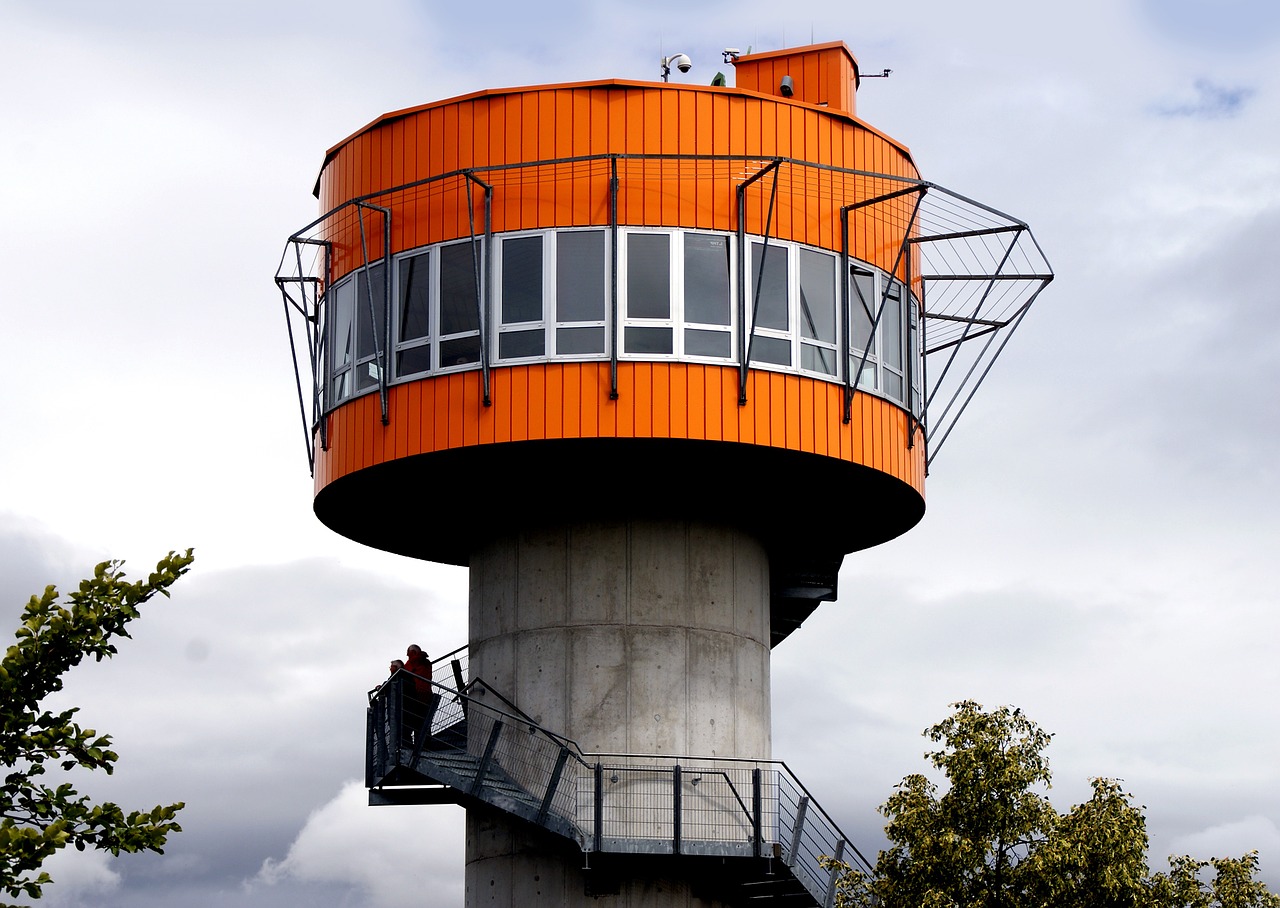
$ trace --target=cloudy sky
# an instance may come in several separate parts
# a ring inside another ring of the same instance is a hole
[[[840,595],[774,652],[774,748],[868,854],[881,845],[877,807],[902,775],[922,768],[923,730],[960,698],[1020,706],[1053,733],[1054,800],[1064,809],[1086,795],[1090,776],[1118,777],[1148,811],[1154,863],[1171,852],[1221,855],[1261,849],[1265,878],[1280,885],[1280,729],[1277,592],[1280,308],[1271,271],[1280,231],[1280,9],[1269,0],[1095,0],[1047,5],[1014,0],[862,2],[566,2],[464,5],[402,0],[172,3],[155,0],[0,0],[0,348],[13,357],[0,404],[0,606],[10,618],[49,581],[68,587],[102,558],[122,557],[140,574],[168,549],[195,546],[198,562],[170,601],[153,606],[114,662],[78,668],[64,693],[89,725],[114,734],[122,761],[114,778],[85,780],[85,789],[135,807],[186,800],[182,832],[164,857],[72,855],[57,862],[47,905],[335,906],[462,905],[461,811],[453,807],[367,809],[362,784],[364,693],[411,639],[437,652],[465,642],[465,572],[365,551],[316,523],[279,297],[271,281],[285,238],[317,214],[310,191],[326,148],[385,111],[487,87],[611,77],[657,79],[659,53],[688,52],[699,84],[723,69],[718,50],[845,40],[868,73],[891,67],[892,78],[863,83],[859,113],[911,147],[925,178],[1029,221],[1057,273],[933,466],[925,521],[901,540],[845,560]]]

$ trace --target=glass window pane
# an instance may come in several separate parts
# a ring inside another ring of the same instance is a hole
[[[429,334],[429,253],[425,252],[399,260],[399,341],[426,338]]]
[[[606,236],[605,231],[572,231],[559,233],[556,239],[556,319],[561,322],[580,321],[604,321],[607,297]]]
[[[440,342],[440,368],[447,368],[455,366],[479,362],[480,356],[480,340],[478,334]]]
[[[630,353],[651,354],[672,354],[673,331],[670,327],[643,327],[627,326],[624,335],[626,352]]]
[[[884,351],[883,363],[901,371],[903,360],[902,349],[903,345],[902,330],[901,285],[896,281],[891,281],[881,317],[881,325]]]
[[[468,242],[440,247],[440,334],[445,335],[478,330],[476,262],[473,258],[472,244]],[[480,247],[477,243],[476,254],[480,255]],[[442,354],[442,365],[447,364]]]
[[[684,283],[685,321],[694,323],[728,325],[730,312],[729,291],[730,266],[728,237],[715,235],[689,233],[684,236]]]
[[[357,343],[357,361],[371,357],[375,354],[374,337],[375,327],[379,341],[379,347],[385,348],[385,286],[383,265],[380,263],[369,266],[361,272],[357,272],[356,283],[358,301],[355,315]]]
[[[791,344],[789,340],[768,336],[756,335],[752,343],[751,356],[752,363],[759,362],[770,363],[787,366],[791,365]]]
[[[359,364],[355,368],[357,386],[356,390],[361,391],[377,386],[379,382],[379,369],[376,360],[370,360]]]
[[[754,243],[752,247],[752,260],[749,278],[752,286],[752,296],[746,305],[756,313],[755,325],[763,327],[789,331],[788,306],[788,273],[786,248],[771,243],[767,250],[764,243]],[[763,273],[760,266],[763,260],[764,266]]]
[[[802,343],[801,350],[801,369],[832,375],[836,375],[836,350]]]
[[[686,329],[684,333],[684,341],[685,353],[692,356],[702,356],[722,358],[728,358],[731,353],[731,338],[728,332],[720,331],[693,329]]]
[[[886,370],[884,374],[885,392],[890,396],[898,400],[902,400],[903,396],[903,380],[901,376]]]
[[[556,349],[557,355],[570,355],[601,354],[605,353],[606,336],[604,326],[597,327],[559,328],[556,332]]]
[[[355,307],[355,289],[354,280],[349,280],[336,287],[333,293],[330,312],[332,336],[331,349],[333,357],[332,361],[335,369],[352,363],[354,353],[353,336],[353,319]]]
[[[336,404],[350,395],[351,391],[351,374],[350,370],[346,370],[335,376],[332,382],[332,395],[331,404]]]
[[[876,365],[872,362],[868,361],[863,365],[860,377],[857,383],[857,387],[870,390],[874,390],[878,387],[876,373]],[[850,367],[850,374],[857,372],[858,365],[861,360],[859,355],[851,358]]]
[[[800,326],[803,337],[834,343],[836,339],[836,287],[837,257],[802,248],[799,253],[800,315]]]
[[[541,321],[543,317],[542,304],[543,270],[542,236],[532,236],[504,240],[502,247],[502,284],[501,321],[505,324]]]
[[[671,317],[669,236],[665,234],[628,234],[627,315],[632,318],[653,318],[666,319]]]
[[[400,351],[397,356],[396,372],[397,376],[402,377],[413,374],[429,371],[431,367],[431,348],[429,344],[424,345]]]
[[[872,336],[871,330],[875,308],[878,304],[875,291],[875,275],[855,268],[851,281],[850,306],[850,337],[851,351],[857,353],[859,360]],[[873,343],[867,355],[874,356],[877,351]]]
[[[545,335],[543,329],[501,332],[499,336],[499,357],[505,359],[538,356],[543,355],[545,347]]]

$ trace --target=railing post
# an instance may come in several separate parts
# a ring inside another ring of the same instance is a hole
[[[799,843],[810,799],[808,795],[803,795],[798,799],[797,812],[793,827],[790,845],[786,862],[788,867],[795,867]]]
[[[390,708],[387,712],[390,728],[386,738],[390,746],[389,749],[394,756],[394,765],[399,766],[402,743],[401,739],[403,731],[403,678],[394,676],[390,693]]]
[[[537,817],[537,823],[540,825],[544,823],[559,783],[569,755],[569,750],[562,745],[551,773],[548,785],[542,800]]]
[[[378,719],[384,711],[378,708],[379,700],[375,699],[367,711],[366,747],[365,788],[373,788],[376,782],[376,766],[380,765],[377,752],[379,748]]]
[[[601,763],[597,762],[594,768],[594,803],[593,807],[594,833],[594,851],[601,852],[602,840],[603,812],[602,802],[603,798],[603,769]]]
[[[837,843],[829,878],[826,895],[824,902],[824,908],[833,908],[837,883],[840,873],[840,865],[843,859],[845,841],[842,837]]]
[[[759,859],[762,855],[762,806],[761,769],[757,766],[752,769],[752,816],[753,838],[753,856]]]
[[[473,796],[477,794],[482,786],[484,778],[492,760],[492,756],[504,724],[500,720],[495,722],[487,740],[486,745],[469,792]]]
[[[672,776],[673,780],[673,835],[672,839],[673,845],[673,854],[681,854],[681,838],[682,776],[682,767],[677,763],[673,768]]]

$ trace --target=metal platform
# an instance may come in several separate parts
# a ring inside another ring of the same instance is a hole
[[[369,695],[366,781],[372,805],[446,803],[487,805],[573,842],[598,869],[594,879],[607,881],[613,855],[656,861],[674,861],[707,867],[705,876],[716,897],[733,905],[751,905],[765,899],[791,905],[831,907],[838,873],[822,866],[824,857],[854,864],[869,872],[872,867],[782,762],[624,754],[583,754],[575,743],[542,727],[481,680],[451,686],[433,683],[433,703],[418,700],[410,677],[401,672]],[[454,658],[453,678],[463,676],[460,661]]]

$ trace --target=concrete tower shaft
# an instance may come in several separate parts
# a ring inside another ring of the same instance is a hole
[[[543,727],[558,729],[592,753],[732,756],[766,760],[771,756],[769,669],[769,581],[767,552],[755,538],[731,527],[674,521],[629,521],[555,526],[503,536],[477,552],[471,563],[470,630],[471,671],[506,692]],[[699,894],[699,876],[685,867],[648,862],[612,876],[605,887],[581,870],[582,860],[551,835],[488,808],[468,811],[466,879],[469,905],[681,906],[722,904]],[[661,795],[646,779],[633,783],[639,796]]]

